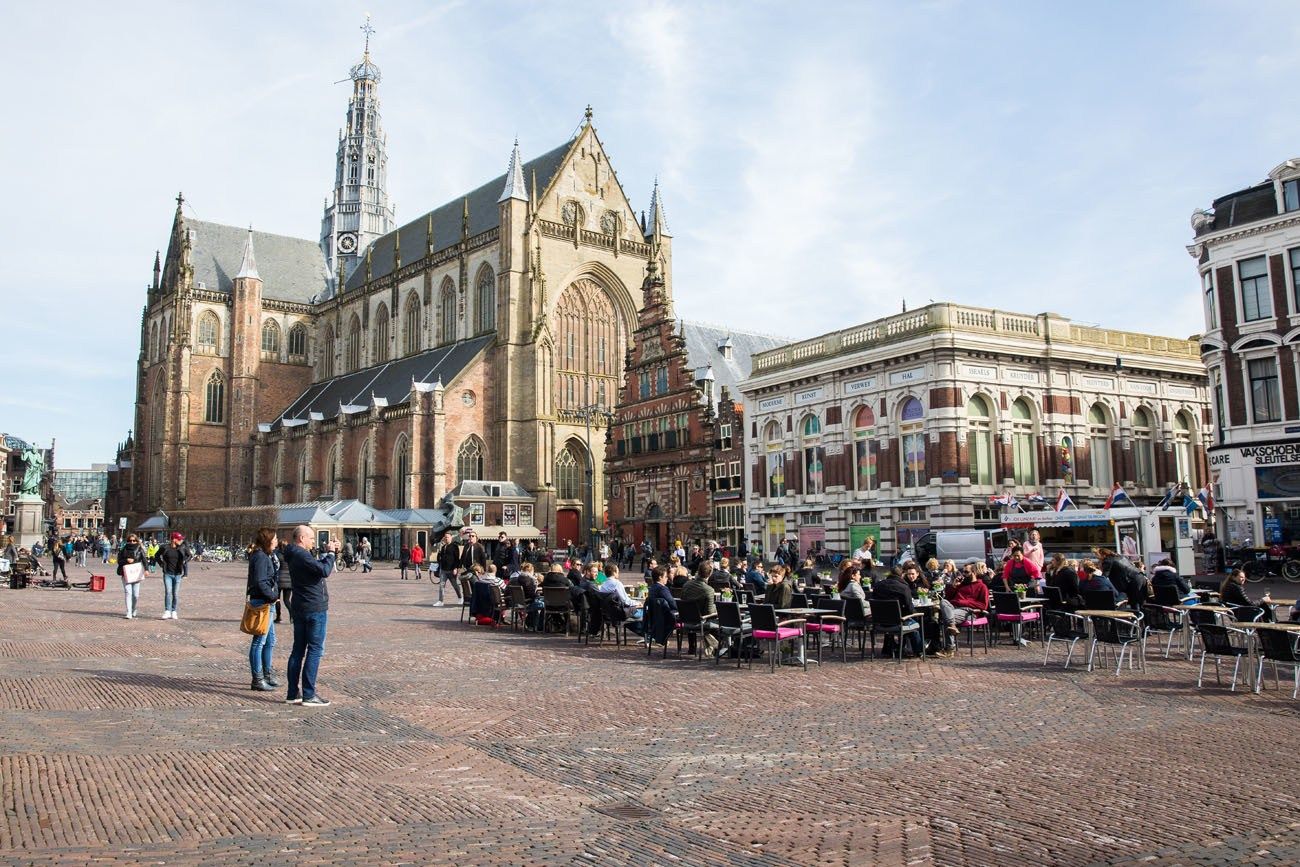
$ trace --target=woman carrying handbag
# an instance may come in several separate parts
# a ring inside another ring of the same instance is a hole
[[[130,534],[127,542],[118,552],[117,574],[122,578],[125,597],[125,619],[134,619],[137,615],[140,585],[144,576],[146,553],[136,534]]]
[[[279,564],[273,554],[277,541],[275,531],[265,527],[258,530],[249,559],[247,585],[247,608],[261,608],[265,614],[266,631],[262,634],[253,634],[249,649],[249,658],[251,673],[251,689],[255,691],[274,691],[280,684],[274,679],[272,658],[275,641],[274,621],[270,617],[269,606],[275,603],[280,596],[279,579]]]

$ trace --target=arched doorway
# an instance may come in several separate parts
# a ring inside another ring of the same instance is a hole
[[[651,542],[656,552],[666,550],[666,527],[662,520],[662,511],[657,503],[651,503],[646,510],[645,536]]]
[[[571,543],[580,546],[585,542],[580,537],[580,511],[575,508],[561,508],[557,510],[556,535],[556,546],[562,548]]]

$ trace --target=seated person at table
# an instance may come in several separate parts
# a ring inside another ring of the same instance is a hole
[[[920,572],[914,564],[909,563],[904,567],[903,578],[892,572],[873,583],[871,598],[875,600],[892,600],[898,602],[905,623],[908,615],[914,613],[911,589],[905,579],[908,573],[914,571]],[[908,633],[908,643],[914,656],[919,656],[922,648],[921,629]],[[894,636],[886,635],[884,639],[883,653],[888,656],[894,652]]]
[[[816,584],[819,580],[818,573],[813,558],[808,558],[803,561],[797,573],[797,578],[802,582],[806,584],[811,583]]]
[[[511,578],[510,584],[523,588],[525,601],[531,603],[538,594],[534,565],[530,562],[524,562],[521,566],[519,572]]]
[[[558,563],[553,563],[543,577],[541,585],[542,589],[549,588],[562,588],[568,590],[572,589],[573,585],[569,578],[565,575],[563,566]]]
[[[670,586],[677,589],[683,588],[690,578],[688,570],[682,565],[682,559],[674,554],[669,560]]]
[[[691,601],[697,604],[701,616],[716,615],[717,611],[714,596],[715,592],[708,582],[714,571],[712,562],[705,560],[698,566],[696,574],[683,588],[681,598],[683,602]],[[714,634],[717,629],[716,617],[704,621],[705,635],[705,652],[712,654],[718,649],[718,641]],[[693,650],[694,635],[689,636]]]
[[[961,572],[955,583],[949,584],[945,592],[947,601],[951,604],[954,623],[964,622],[970,614],[977,617],[988,613],[990,601],[990,594],[988,586],[976,578],[972,570]]]
[[[1239,569],[1229,575],[1220,586],[1220,605],[1231,607],[1242,606],[1260,608],[1263,612],[1262,620],[1273,623],[1274,617],[1270,593],[1265,593],[1259,601],[1252,601],[1246,594],[1244,590],[1247,579],[1245,572]]]
[[[1080,592],[1080,584],[1078,568],[1078,564],[1071,560],[1067,560],[1063,554],[1055,553],[1046,568],[1046,585],[1057,588],[1060,592],[1064,606],[1071,608],[1078,608],[1083,606],[1083,601]]]
[[[604,572],[606,580],[597,587],[599,595],[607,597],[612,596],[618,601],[626,617],[631,617],[640,609],[628,595],[625,587],[619,575],[617,566],[612,561],[605,563]]]
[[[765,593],[768,580],[763,570],[762,564],[759,560],[755,559],[744,574],[744,582],[748,589],[752,590],[756,596]]]
[[[1153,588],[1168,586],[1175,588],[1180,598],[1195,604],[1198,597],[1192,591],[1189,582],[1179,574],[1171,559],[1166,558],[1158,563],[1152,570],[1150,581]]]
[[[908,587],[913,598],[917,598],[921,589],[929,589],[931,585],[928,577],[924,575],[919,566],[914,561],[905,564],[897,570],[896,574]]]
[[[646,643],[656,641],[661,644],[665,644],[668,635],[672,633],[678,614],[676,599],[672,595],[667,585],[667,568],[657,565],[651,573],[643,627]],[[666,619],[657,618],[651,613],[661,610],[669,614]]]
[[[496,570],[494,564],[489,563],[486,572],[481,565],[475,564],[472,568],[473,577],[471,581],[481,582],[497,588],[504,590],[505,584],[498,575]]]
[[[794,589],[792,584],[786,580],[788,570],[785,566],[777,564],[770,567],[768,574],[768,579],[765,590],[765,602],[772,605],[778,610],[790,607]]]
[[[1079,586],[1081,594],[1092,591],[1110,591],[1114,596],[1115,604],[1120,604],[1125,601],[1125,595],[1113,585],[1109,579],[1098,567],[1095,561],[1089,559],[1082,562],[1081,569],[1086,577],[1080,581]]]
[[[836,585],[837,589],[841,597],[847,599],[857,599],[862,600],[866,609],[866,593],[861,582],[861,571],[856,561],[848,561],[841,570]]]

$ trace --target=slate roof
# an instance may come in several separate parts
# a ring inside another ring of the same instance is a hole
[[[369,407],[373,397],[391,406],[403,405],[410,399],[412,380],[431,385],[437,381],[448,384],[491,342],[492,334],[479,337],[394,360],[313,384],[279,415],[276,425],[287,419],[307,420],[310,413],[320,413],[324,419],[337,418],[340,404]]]
[[[467,480],[459,483],[450,493],[456,498],[475,497],[497,497],[508,498],[533,499],[532,495],[523,487],[516,483],[508,481],[474,480]],[[496,489],[500,493],[490,493],[489,488]]]
[[[473,236],[499,226],[499,201],[506,186],[507,176],[503,173],[467,194],[460,196],[375,240],[371,246],[371,278],[377,279],[394,271],[395,238],[399,235],[403,261],[409,264],[425,256],[427,248],[427,228],[429,213],[433,216],[433,249],[435,253],[459,243],[462,236],[462,215],[467,199],[469,214],[469,235]],[[530,185],[535,172],[538,189],[533,193],[539,196],[550,182],[572,144],[571,140],[524,164],[523,176]],[[347,289],[359,288],[366,283],[364,260],[347,279]],[[255,239],[260,260],[263,254],[260,239]]]
[[[750,376],[753,355],[790,343],[790,339],[728,329],[701,323],[682,321],[679,326],[684,333],[689,361],[698,378],[701,372],[711,364],[715,381],[715,400],[722,386],[727,386],[733,399],[740,399],[739,383]],[[730,338],[732,349],[730,359],[725,358],[718,345]]]
[[[352,527],[396,527],[402,522],[389,513],[376,508],[356,499],[331,501],[316,501],[304,503],[284,504],[277,506],[279,526],[306,524],[313,525],[336,525]]]
[[[1273,218],[1278,215],[1276,195],[1273,181],[1267,181],[1260,184],[1216,199],[1213,204],[1214,218],[1195,234],[1199,235]]]
[[[263,282],[263,298],[308,304],[314,296],[325,298],[329,284],[328,271],[324,257],[317,241],[253,231],[253,242],[258,261],[257,270]],[[191,255],[196,289],[201,282],[207,291],[230,293],[233,278],[240,270],[249,233],[247,227],[237,227],[186,218],[185,227],[192,232]]]

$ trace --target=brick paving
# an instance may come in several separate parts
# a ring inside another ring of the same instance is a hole
[[[625,647],[581,647],[572,638],[523,635],[462,625],[456,607],[434,608],[428,582],[401,582],[391,568],[332,577],[329,633],[319,689],[334,705],[308,710],[247,689],[246,637],[238,632],[243,566],[197,566],[182,588],[180,621],[161,621],[161,582],[147,579],[138,620],[126,621],[113,576],[106,593],[0,589],[0,864],[268,863],[593,865],[1106,864],[1300,864],[1300,703],[1269,689],[1261,696],[1195,687],[1195,664],[1150,657],[1145,675],[1043,669],[1041,651],[1000,647],[988,654],[937,662],[833,661],[811,671],[720,668]],[[291,633],[283,623],[275,658],[284,667]]]

